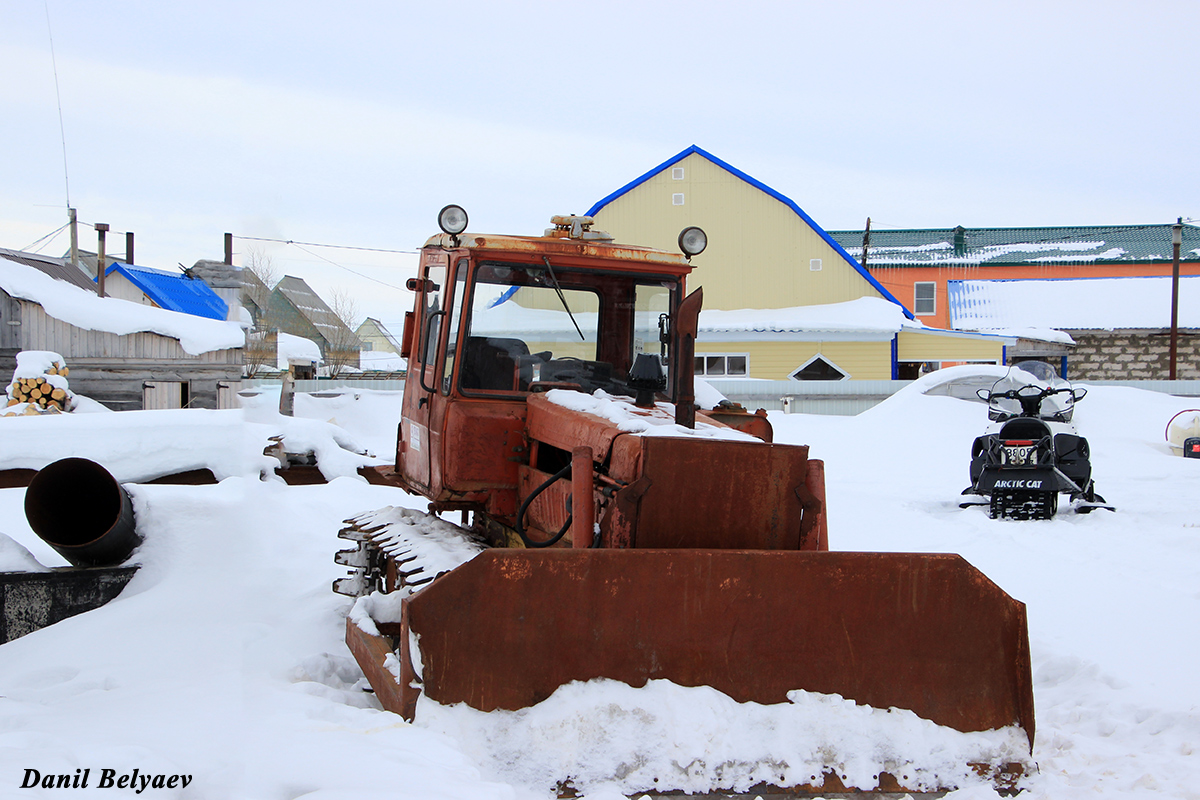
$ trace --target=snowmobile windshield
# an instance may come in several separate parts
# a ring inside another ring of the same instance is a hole
[[[1075,399],[1070,383],[1059,376],[1051,366],[1043,362],[1031,361],[1015,365],[988,390],[989,417],[994,420],[1003,420],[1019,416],[1035,416],[1043,419],[1067,422],[1071,419]]]

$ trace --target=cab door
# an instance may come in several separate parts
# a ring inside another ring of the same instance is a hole
[[[416,282],[417,300],[415,308],[412,347],[409,358],[399,435],[397,466],[408,482],[428,493],[431,489],[432,440],[430,433],[433,406],[439,398],[440,373],[438,359],[446,326],[446,293],[449,288],[447,278],[449,254],[443,251],[423,253],[420,275]]]

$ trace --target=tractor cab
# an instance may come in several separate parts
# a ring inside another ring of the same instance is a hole
[[[704,250],[704,234],[692,227],[679,237],[683,254],[617,244],[606,233],[592,229],[591,217],[560,216],[541,238],[466,234],[467,215],[459,206],[448,206],[438,215],[443,234],[432,236],[421,250],[419,274],[407,284],[416,294],[414,311],[406,313],[402,352],[409,362],[397,456],[397,477],[444,508],[473,507],[485,491],[494,507],[498,481],[515,486],[517,463],[521,461],[527,397],[558,388],[675,401],[682,393],[690,397],[691,352],[674,329],[680,318],[690,257]],[[505,448],[486,445],[473,446],[471,441],[503,436]],[[699,299],[695,298],[692,322],[692,341]]]

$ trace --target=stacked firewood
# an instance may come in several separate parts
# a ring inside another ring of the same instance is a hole
[[[57,413],[70,410],[73,396],[69,388],[67,378],[70,371],[59,354],[39,351],[26,351],[17,354],[17,368],[7,390],[7,401],[3,416],[28,415],[47,413]]]

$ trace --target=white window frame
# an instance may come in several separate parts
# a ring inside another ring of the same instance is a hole
[[[937,312],[937,285],[936,281],[918,281],[914,283],[913,308],[913,312],[915,316],[934,316]],[[921,298],[918,293],[918,288],[923,286],[929,286],[933,287],[932,297],[926,298]],[[925,301],[929,302],[931,306],[930,310],[924,311],[920,310],[920,301]]]
[[[817,353],[803,363],[789,374],[788,379],[797,382],[811,382],[795,377],[816,361],[821,360],[838,372],[844,377],[828,382],[835,382],[848,380],[851,378],[850,374],[825,355]]]
[[[685,176],[684,167],[674,167],[672,175],[673,180],[683,180]]]
[[[684,193],[673,193],[672,198],[672,204],[675,206],[681,206],[685,205],[685,198]]]
[[[702,377],[708,377],[742,379],[750,377],[750,359],[748,353],[720,353],[696,352],[695,359],[702,359],[702,368],[696,369],[695,374]],[[745,372],[731,376],[728,371],[728,358],[742,358],[745,362]],[[720,358],[724,360],[724,373],[709,373],[708,368],[708,358]]]

